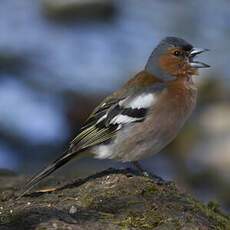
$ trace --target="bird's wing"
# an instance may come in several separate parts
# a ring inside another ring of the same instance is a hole
[[[56,160],[35,176],[25,185],[24,190],[19,196],[19,198],[29,191],[44,178],[46,177],[72,159],[81,152],[89,148],[97,145],[102,143],[106,143],[116,137],[116,133],[121,129],[130,124],[136,122],[142,122],[145,118],[148,111],[149,107],[153,105],[157,99],[157,95],[166,87],[163,84],[159,83],[155,84],[148,89],[138,91],[134,93],[126,92],[121,93],[119,97],[113,95],[105,99],[93,112],[89,117],[86,122],[81,131],[71,143],[69,149],[63,153],[63,155]]]
[[[93,112],[89,117],[79,133],[75,139],[71,142],[70,149],[77,151],[86,149],[92,147],[101,143],[107,142],[113,139],[118,131],[128,125],[132,123],[138,122],[142,122],[145,118],[147,114],[149,108],[155,103],[157,96],[162,90],[164,88],[163,84],[158,83],[160,84],[156,84],[147,90],[137,92],[128,96],[122,95],[121,97],[117,98],[110,97],[105,99]]]

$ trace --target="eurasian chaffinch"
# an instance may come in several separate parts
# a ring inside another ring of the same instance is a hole
[[[106,98],[95,109],[86,121],[80,132],[71,143],[67,151],[59,158],[34,177],[28,182],[22,195],[29,191],[34,185],[38,183],[44,178],[65,164],[76,156],[83,155],[89,152],[96,158],[103,159],[113,159],[125,162],[136,162],[157,153],[173,140],[195,107],[197,94],[197,89],[192,80],[192,75],[198,75],[198,68],[205,68],[209,65],[194,60],[194,56],[208,50],[195,48],[190,44],[184,40],[176,37],[167,37],[159,43],[150,56],[144,69],[127,82],[123,87]],[[140,165],[136,164],[135,165],[140,168]]]

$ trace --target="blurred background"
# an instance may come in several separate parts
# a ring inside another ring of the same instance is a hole
[[[222,209],[230,210],[230,74],[229,62],[230,58],[230,4],[228,0],[211,1],[188,0],[182,1],[136,0],[27,0],[1,0],[0,15],[0,168],[2,174],[33,174],[60,155],[70,141],[77,133],[81,125],[94,107],[105,96],[120,86],[143,67],[152,50],[161,38],[171,35],[181,37],[198,47],[208,48],[212,51],[200,57],[213,68],[201,70],[201,76],[195,79],[199,87],[199,97],[197,109],[176,140],[160,154],[141,162],[146,169],[168,180],[175,180],[179,187],[206,202],[212,201],[219,203]],[[85,176],[109,167],[128,167],[113,161],[100,161],[89,159],[85,159],[73,162],[58,172],[74,176]]]

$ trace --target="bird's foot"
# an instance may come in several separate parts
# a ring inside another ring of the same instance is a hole
[[[132,162],[135,167],[136,168],[137,168],[139,173],[144,176],[152,179],[155,183],[160,184],[161,184],[165,181],[160,177],[155,175],[150,172],[148,172],[142,168],[142,167],[139,162],[135,161],[133,162]]]

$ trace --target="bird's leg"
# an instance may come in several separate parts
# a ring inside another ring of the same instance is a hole
[[[158,183],[160,183],[164,180],[163,179],[149,172],[148,172],[142,168],[142,167],[138,161],[133,161],[132,163],[138,170],[143,176],[151,178],[152,180]]]
[[[132,162],[133,164],[143,176],[149,177],[149,173],[145,170],[144,170],[138,161],[134,161]]]

